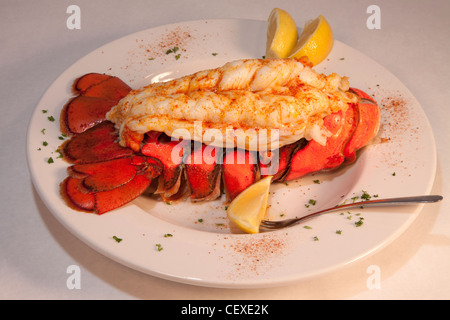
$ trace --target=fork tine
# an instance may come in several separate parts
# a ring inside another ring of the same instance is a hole
[[[261,221],[260,226],[260,228],[267,229],[279,229],[290,225],[296,222],[296,219],[288,219],[286,220],[275,221],[265,220]]]
[[[278,229],[278,228],[272,225],[265,225],[261,224],[260,226],[260,230],[274,230]]]
[[[269,227],[273,227],[279,225],[281,221],[276,221],[265,220],[261,221],[261,226]]]
[[[260,224],[260,228],[267,229],[272,229],[274,225],[271,221],[266,220],[262,220]]]

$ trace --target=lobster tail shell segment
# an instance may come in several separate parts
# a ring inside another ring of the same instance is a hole
[[[73,163],[87,163],[100,162],[113,159],[132,155],[133,151],[128,148],[121,147],[117,142],[118,133],[113,124],[107,120],[98,125],[87,130],[73,137],[61,146],[60,149],[66,161]]]
[[[367,145],[377,134],[380,126],[380,109],[375,100],[366,93],[356,88],[351,88],[350,90],[357,94],[360,98],[359,102],[354,106],[357,108],[358,118],[356,128],[351,137],[344,150],[344,154],[347,162],[352,162],[356,160],[356,151]]]
[[[223,179],[225,192],[228,200],[231,201],[238,196],[241,192],[260,179],[260,174],[257,157],[257,153],[241,149],[228,150],[224,156],[222,165],[223,171]]]
[[[112,210],[120,207],[128,203],[138,197],[145,192],[150,185],[152,181],[150,177],[144,174],[139,174],[134,177],[130,182],[112,190],[96,193],[95,194],[95,212],[98,214],[102,214]]]
[[[221,154],[220,150],[213,147],[202,144],[197,147],[194,142],[194,146],[191,153],[185,158],[185,171],[186,179],[188,183],[190,192],[190,197],[192,201],[207,201],[217,199],[221,194],[221,166],[219,161]]]
[[[138,171],[138,166],[134,166],[132,157],[126,157],[102,162],[83,164],[76,164],[70,167],[69,168],[69,175],[76,177],[84,177],[83,184],[90,192],[100,192],[110,190],[121,186],[131,181],[136,175]]]
[[[74,84],[73,91],[78,95],[70,100],[62,109],[60,117],[60,127],[62,132],[68,135],[73,135],[83,132],[88,129],[105,120],[107,112],[119,102],[124,97],[131,91],[131,88],[119,78],[108,75],[96,73],[89,73],[79,78]]]
[[[116,77],[108,75],[95,73],[91,73],[83,76],[79,78],[75,84],[74,89],[79,95],[101,98],[108,100],[113,100],[117,102],[127,95],[131,90],[129,86],[120,79]]]
[[[272,182],[283,181],[285,177],[289,170],[293,155],[299,150],[303,148],[307,143],[307,139],[301,139],[296,142],[282,147],[277,150],[271,151],[260,152],[259,158],[259,162],[261,177],[262,178],[272,175]]]
[[[89,73],[80,77],[76,80],[74,82],[73,87],[73,91],[79,94],[86,91],[86,90],[92,86],[97,85],[104,81],[109,79],[113,77],[110,75],[98,73]]]
[[[101,98],[84,96],[80,95],[70,100],[66,106],[62,115],[62,125],[64,133],[71,135],[81,133],[88,129],[105,120],[105,115],[117,102],[113,100],[108,100]]]
[[[68,168],[69,177],[65,179],[61,186],[61,192],[63,196],[70,204],[74,209],[102,214],[117,208],[133,200],[144,192],[150,185],[153,179],[160,174],[161,168],[158,163],[150,162],[143,157],[137,156],[131,156],[122,158],[100,162],[84,164],[77,164],[73,165]]]
[[[179,193],[183,186],[183,162],[184,148],[189,145],[190,147],[190,141],[172,141],[165,135],[159,132],[151,132],[147,134],[148,140],[143,145],[141,150],[142,154],[155,159],[161,163],[162,168],[162,172],[159,178],[159,184],[156,193],[168,200]]]
[[[95,196],[91,193],[84,187],[82,178],[77,178],[69,176],[60,184],[60,192],[63,198],[70,207],[76,210],[88,212],[93,212],[95,209]]]

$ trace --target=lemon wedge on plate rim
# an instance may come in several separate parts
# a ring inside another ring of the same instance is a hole
[[[271,12],[268,19],[267,39],[266,46],[266,58],[287,58],[297,44],[298,34],[296,23],[289,13],[284,10],[275,7]]]
[[[326,19],[321,15],[313,20],[306,22],[303,30],[294,49],[293,49],[288,58],[300,58],[303,56],[307,56],[313,65],[317,65],[325,59],[331,51],[334,43],[333,33],[331,27]]]
[[[267,176],[256,182],[243,191],[234,199],[231,202],[227,209],[227,215],[231,222],[232,222],[243,231],[247,233],[259,233],[259,226],[266,213],[267,207],[269,190],[273,176]]]

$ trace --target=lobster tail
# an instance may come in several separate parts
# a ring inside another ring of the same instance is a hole
[[[358,102],[347,103],[347,107],[331,113],[323,119],[323,126],[328,134],[324,141],[308,140],[303,137],[296,141],[286,144],[275,150],[251,151],[237,147],[225,149],[190,140],[175,141],[164,133],[157,131],[150,131],[144,134],[131,131],[124,133],[130,137],[128,147],[119,145],[119,131],[113,123],[105,119],[106,115],[131,89],[118,78],[104,74],[90,73],[78,79],[74,85],[74,90],[78,95],[69,101],[61,113],[61,129],[72,137],[60,147],[65,160],[71,164],[67,170],[68,176],[61,184],[61,194],[70,206],[79,210],[102,214],[124,205],[139,196],[156,183],[156,194],[166,201],[177,199],[189,195],[191,201],[207,201],[217,199],[224,193],[228,201],[232,201],[245,189],[263,177],[272,176],[272,183],[293,180],[321,170],[330,170],[355,161],[357,155],[357,151],[369,143],[377,133],[380,121],[380,109],[371,97],[359,89],[351,88],[350,93],[358,97]]]

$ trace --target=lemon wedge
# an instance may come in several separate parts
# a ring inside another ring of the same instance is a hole
[[[267,176],[253,184],[239,194],[230,204],[227,210],[227,216],[238,228],[247,233],[259,233],[259,228],[261,221],[264,217],[267,209],[268,197],[272,176]]]
[[[266,58],[287,58],[297,44],[298,34],[296,23],[289,13],[284,10],[275,7],[271,12],[268,19],[267,39],[266,48]]]
[[[307,56],[313,65],[317,65],[325,59],[331,51],[334,42],[332,29],[326,19],[321,14],[319,17],[313,20],[306,22],[302,32],[295,47],[289,57],[290,58],[300,58],[303,56]]]

